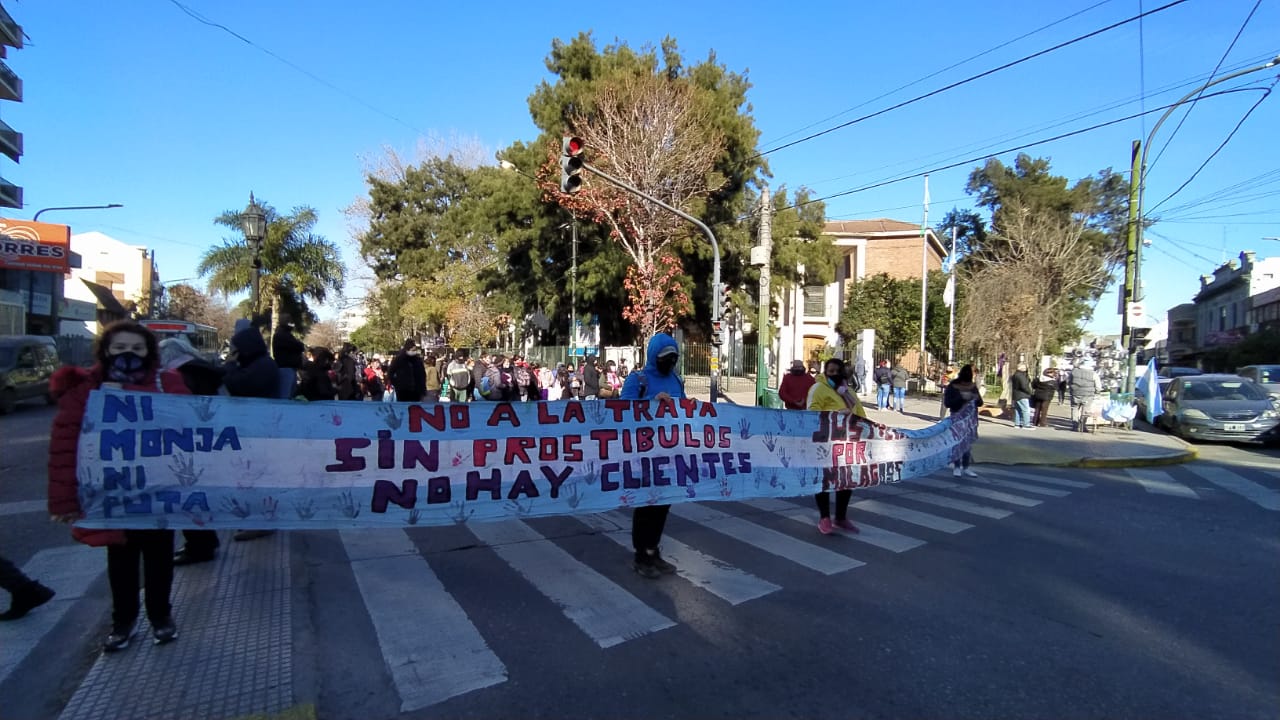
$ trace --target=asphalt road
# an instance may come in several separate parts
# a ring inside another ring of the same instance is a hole
[[[1280,700],[1280,463],[1275,450],[1204,446],[1200,460],[1187,465],[1126,471],[980,467],[981,479],[958,481],[947,474],[856,495],[853,517],[865,527],[858,538],[817,535],[812,502],[707,503],[671,515],[665,549],[686,573],[649,582],[630,570],[625,520],[561,518],[379,533],[293,532],[250,543],[224,543],[222,561],[179,570],[178,642],[161,648],[141,643],[125,657],[101,658],[97,652],[109,611],[105,578],[90,575],[82,598],[67,601],[56,623],[40,626],[43,607],[21,622],[0,624],[0,718],[195,717],[169,708],[146,710],[146,685],[135,676],[113,679],[112,704],[94,707],[86,699],[125,663],[163,676],[163,684],[189,700],[239,667],[286,668],[283,690],[290,706],[311,706],[320,718],[537,717],[862,717],[1275,718]],[[0,419],[0,552],[22,566],[72,544],[64,527],[50,525],[41,506],[50,409],[32,405]],[[234,616],[256,617],[263,595],[225,584],[208,586],[227,595],[218,627],[196,628],[200,583],[271,570],[283,585],[284,627],[251,628],[253,637],[276,631],[283,640],[257,643],[236,629]],[[246,706],[248,691],[237,711],[220,704],[200,717],[241,717],[278,706]],[[214,695],[232,696],[245,688],[222,687]]]

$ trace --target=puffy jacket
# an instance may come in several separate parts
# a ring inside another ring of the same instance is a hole
[[[892,383],[892,372],[888,367],[878,366],[873,373],[873,380],[878,385],[887,385]]]
[[[1010,379],[1010,386],[1012,399],[1016,402],[1023,399],[1029,399],[1033,393],[1032,383],[1027,372],[1019,370],[1014,373]]]
[[[281,326],[275,332],[272,339],[272,353],[279,368],[301,369],[304,361],[304,355],[306,348],[303,342],[294,336],[289,326]]]
[[[594,356],[588,356],[582,371],[583,379],[583,396],[599,396],[600,384],[599,372],[595,362]]]
[[[627,376],[620,394],[620,399],[636,400],[650,399],[660,393],[665,392],[673,398],[685,398],[684,383],[675,371],[664,375],[658,370],[656,362],[659,352],[667,347],[678,347],[674,338],[667,333],[657,333],[650,341],[647,351],[647,363],[640,371],[633,371]]]
[[[825,379],[821,381],[816,381],[809,390],[806,405],[808,410],[833,411],[852,409],[854,414],[863,418],[867,417],[864,409],[856,395],[847,384],[840,386],[839,390],[831,387]]]
[[[90,392],[100,387],[104,381],[103,369],[97,366],[89,370],[67,365],[55,372],[50,378],[50,394],[57,402],[58,409],[51,429],[48,466],[48,510],[51,515],[81,514],[77,471],[78,447],[85,410]],[[141,392],[161,392],[186,395],[191,394],[180,374],[172,371],[152,371],[140,385],[124,385],[123,390]],[[116,544],[123,541],[123,530],[96,530],[73,527],[72,534],[75,539],[90,545]]]
[[[971,382],[951,381],[944,391],[944,405],[954,414],[958,413],[971,403],[975,403],[980,407],[984,404],[976,385]]]
[[[1069,385],[1073,404],[1081,404],[1091,400],[1097,393],[1098,389],[1096,376],[1092,368],[1084,367],[1077,367],[1071,371]]]
[[[226,364],[223,384],[230,395],[240,397],[276,398],[279,390],[278,365],[268,354],[266,344],[261,334],[256,328],[249,327],[237,332],[230,342],[236,352],[236,359]]]
[[[815,379],[804,372],[789,372],[783,376],[777,393],[787,409],[806,409],[809,390],[815,384]]]
[[[891,385],[895,388],[906,388],[909,380],[909,374],[907,370],[900,366],[896,366],[891,372]]]

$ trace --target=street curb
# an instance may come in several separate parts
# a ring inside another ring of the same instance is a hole
[[[1164,466],[1180,464],[1196,460],[1199,454],[1197,449],[1189,449],[1179,454],[1159,457],[1137,458],[1085,458],[1069,463],[1062,467],[1095,468],[1126,468]]]

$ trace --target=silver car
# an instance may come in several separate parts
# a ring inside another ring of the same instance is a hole
[[[1176,435],[1188,440],[1210,440],[1266,443],[1278,440],[1277,428],[1280,424],[1280,413],[1265,390],[1256,383],[1239,375],[1217,374],[1204,374],[1177,378],[1169,386],[1160,423]]]
[[[1269,393],[1273,400],[1280,401],[1280,364],[1259,364],[1238,368],[1236,374],[1252,380],[1260,385]]]

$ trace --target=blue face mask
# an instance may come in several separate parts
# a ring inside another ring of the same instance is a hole
[[[111,379],[118,382],[129,382],[135,384],[139,383],[145,374],[145,358],[131,351],[126,351],[110,357],[111,363],[109,374]]]
[[[838,387],[840,379],[839,376],[831,376],[827,375],[829,376],[825,376],[827,382],[830,387],[834,388]]]

